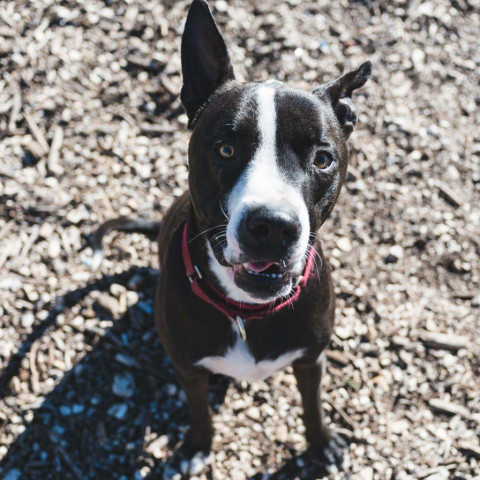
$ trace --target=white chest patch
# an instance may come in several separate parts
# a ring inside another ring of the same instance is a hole
[[[273,360],[263,360],[256,362],[248,346],[249,345],[238,337],[236,343],[227,350],[223,356],[213,356],[205,357],[196,362],[196,365],[204,367],[214,373],[221,374],[232,377],[239,380],[254,381],[259,381],[267,378],[277,371],[289,365],[304,354],[305,349],[299,349],[285,353]]]

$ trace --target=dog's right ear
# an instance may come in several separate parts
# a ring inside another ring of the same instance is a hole
[[[372,73],[372,62],[366,61],[355,70],[347,73],[335,80],[320,86],[313,93],[331,104],[342,128],[345,137],[348,138],[352,132],[357,120],[356,111],[351,99],[353,91],[363,86],[368,80]]]
[[[194,0],[191,5],[188,14],[182,39],[181,52],[183,79],[183,86],[181,92],[181,100],[189,118],[189,126],[200,108],[214,91],[226,81],[234,79],[234,74],[228,51],[207,4],[204,0]]]

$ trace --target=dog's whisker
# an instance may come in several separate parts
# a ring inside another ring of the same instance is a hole
[[[215,250],[221,242],[224,242],[225,246],[227,245],[226,238],[226,227],[224,230],[215,234],[211,239],[207,239],[207,243],[206,241],[202,248],[202,249],[206,249],[210,243],[212,249],[214,249]],[[223,227],[226,225],[222,225],[218,227]]]
[[[314,260],[315,264],[316,271],[319,284],[321,284],[321,278],[320,274],[323,264],[323,262],[320,256],[319,255],[320,267],[318,267],[316,260]]]
[[[317,276],[319,283],[321,283],[320,270],[322,269],[323,265],[323,260],[319,252],[315,248],[313,243],[309,241],[308,244],[309,246],[308,251],[313,250],[314,254],[314,255],[313,259]],[[320,264],[320,268],[317,263],[316,258],[318,258]]]
[[[312,246],[313,247],[311,247],[315,255],[319,260],[320,264],[320,268],[324,267],[323,266],[323,260],[319,252]]]
[[[315,268],[317,276],[319,283],[321,283],[320,275],[319,270],[316,259],[315,260],[315,256],[313,260],[314,262]]]
[[[222,205],[222,203],[220,203],[220,208],[223,214],[227,220],[228,222],[229,220],[229,218],[224,209]]]
[[[210,242],[210,244],[213,250],[221,253],[225,248],[227,246],[227,242],[225,238],[227,236],[219,234],[217,236],[213,238]],[[208,244],[207,242],[204,246],[204,248],[206,248]]]
[[[226,239],[226,233],[227,232],[223,231],[221,232],[220,232],[214,235],[211,240],[213,241],[218,238],[221,238],[225,237]]]
[[[218,234],[210,240],[210,243],[213,247],[213,244],[218,245],[223,244],[227,245],[226,236],[225,234]]]
[[[189,240],[189,243],[193,241],[197,238],[206,233],[210,231],[225,227],[225,232],[226,230],[226,224],[223,224],[209,228],[206,229],[202,231]]]

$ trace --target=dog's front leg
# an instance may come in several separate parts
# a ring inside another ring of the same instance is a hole
[[[294,373],[297,381],[297,385],[301,395],[304,412],[303,419],[305,425],[307,441],[314,450],[322,450],[329,442],[331,436],[328,427],[324,424],[323,417],[323,412],[321,404],[321,381],[324,367],[322,358],[320,362],[312,364],[298,364],[293,366]]]
[[[199,371],[185,373],[177,370],[178,380],[186,395],[191,419],[191,426],[180,449],[174,455],[166,467],[163,476],[163,480],[171,480],[176,479],[179,473],[189,478],[190,475],[197,475],[206,470],[210,470],[210,475],[206,475],[210,478],[212,474],[211,458],[210,453],[213,435],[212,413],[208,399],[208,389],[209,375],[207,372]]]
[[[212,413],[208,399],[208,390],[209,374],[206,372],[196,372],[190,375],[185,375],[177,371],[178,378],[181,386],[185,392],[189,408],[191,420],[191,427],[187,434],[185,441],[186,446],[194,453],[198,451],[209,452],[213,436]]]
[[[324,422],[321,401],[321,384],[322,376],[324,372],[326,359],[323,353],[317,362],[310,364],[303,364],[299,363],[293,366],[294,374],[297,381],[297,385],[301,395],[304,412],[303,419],[306,431],[306,438],[315,457],[327,463],[327,470],[333,470],[344,469],[346,466],[346,458],[343,451],[345,446],[343,440],[332,435],[329,429]]]

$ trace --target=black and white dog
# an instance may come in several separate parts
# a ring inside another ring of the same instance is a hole
[[[189,11],[182,42],[182,63],[184,82],[181,95],[192,132],[189,148],[189,190],[174,203],[159,226],[159,252],[161,269],[155,305],[155,321],[163,345],[174,365],[188,401],[191,415],[191,426],[180,452],[165,471],[164,478],[174,478],[177,467],[187,474],[198,473],[202,465],[199,458],[210,453],[213,433],[211,412],[208,402],[208,383],[211,372],[249,381],[263,380],[277,370],[292,364],[303,402],[306,435],[313,453],[321,458],[332,459],[333,439],[322,419],[320,384],[325,361],[323,353],[331,336],[334,320],[335,301],[328,263],[323,256],[317,233],[335,204],[347,171],[348,155],[347,140],[356,122],[355,110],[351,101],[352,92],[366,83],[373,69],[369,62],[310,93],[293,89],[278,81],[240,83],[236,81],[226,46],[205,1],[194,0]],[[126,219],[118,219],[103,225],[96,235],[96,243],[109,229],[132,230],[145,225]]]

